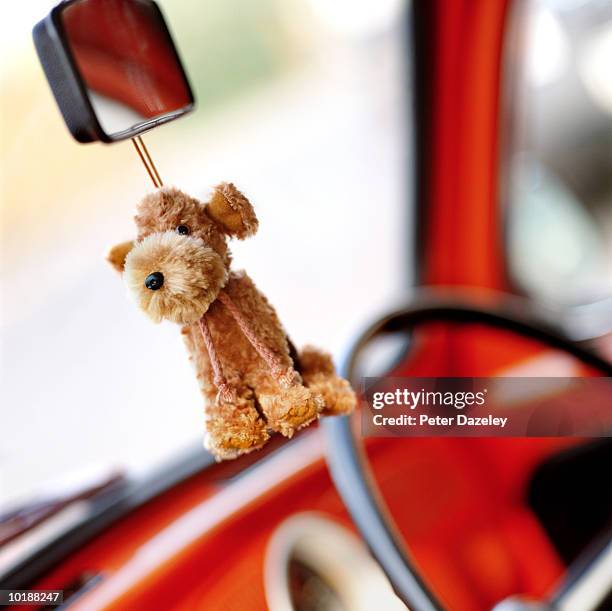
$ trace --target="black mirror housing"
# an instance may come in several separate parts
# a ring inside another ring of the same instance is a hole
[[[194,109],[195,101],[188,79],[163,16],[157,4],[152,0],[68,0],[57,5],[33,30],[34,43],[45,74],[65,122],[72,136],[80,143],[99,141],[109,143],[135,137],[151,129],[180,117]]]

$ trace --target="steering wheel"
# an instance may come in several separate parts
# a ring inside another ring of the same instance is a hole
[[[349,415],[324,419],[323,424],[328,440],[327,460],[336,487],[363,538],[389,579],[399,597],[413,611],[436,611],[444,608],[419,574],[408,550],[403,542],[370,472],[360,440],[353,432]],[[538,341],[552,348],[564,351],[607,377],[612,377],[612,365],[595,354],[565,338],[563,332],[543,320],[523,304],[515,308],[510,301],[504,306],[492,309],[451,298],[431,296],[417,300],[374,323],[358,338],[347,355],[342,371],[344,377],[354,383],[357,362],[364,348],[375,338],[384,333],[409,331],[419,324],[434,322],[471,323],[504,329]],[[596,608],[591,606],[576,606],[576,597],[586,590],[594,600],[604,601],[612,588],[612,579],[601,580],[601,573],[612,576],[612,537],[593,552],[587,562],[580,560],[580,566],[571,566],[566,581],[548,602],[535,604],[512,598],[496,606],[497,611]]]

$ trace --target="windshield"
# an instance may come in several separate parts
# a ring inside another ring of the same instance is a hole
[[[407,194],[407,89],[404,47],[404,4],[397,0],[354,5],[348,2],[250,0],[165,0],[160,2],[191,80],[199,108],[188,117],[144,136],[164,181],[200,197],[221,180],[234,181],[252,199],[261,223],[257,238],[233,246],[236,269],[244,267],[276,307],[295,344],[319,343],[337,354],[362,323],[399,296],[410,281],[405,226]],[[10,19],[2,19],[2,237],[2,446],[0,454],[0,499],[5,506],[36,496],[38,490],[57,491],[56,478],[95,469],[142,471],[162,462],[186,446],[201,443],[203,402],[177,327],[171,324],[152,325],[128,298],[120,278],[103,259],[109,246],[134,236],[134,205],[152,188],[131,144],[78,146],[67,134],[35,55],[30,30],[52,4],[39,0],[13,4]]]

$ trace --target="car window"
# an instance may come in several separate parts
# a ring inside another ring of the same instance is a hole
[[[202,198],[218,181],[231,180],[252,200],[260,220],[258,236],[233,246],[236,269],[245,268],[273,304],[296,345],[313,342],[338,354],[361,325],[397,299],[409,282],[405,227],[396,220],[406,218],[408,73],[404,51],[405,3],[400,1],[330,3],[317,0],[160,0],[198,99],[198,109],[186,118],[144,135],[164,182]],[[1,20],[2,68],[2,303],[1,428],[4,432],[0,457],[0,497],[7,502],[30,495],[44,480],[99,464],[148,468],[192,443],[202,443],[202,399],[178,330],[171,324],[153,325],[128,299],[122,281],[104,260],[107,248],[134,235],[133,213],[137,201],[152,188],[131,144],[79,146],[70,138],[54,103],[31,43],[31,27],[49,11],[52,1],[35,0],[13,4],[10,19]]]
[[[612,2],[598,0],[529,0],[516,11],[515,34],[506,50],[505,119],[504,182],[501,196],[506,205],[510,272],[518,286],[533,297],[563,305],[583,305],[612,297],[612,93],[610,75],[612,59]]]

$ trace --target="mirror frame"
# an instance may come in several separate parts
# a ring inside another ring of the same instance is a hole
[[[33,27],[33,38],[38,56],[60,111],[71,134],[80,143],[98,141],[110,143],[135,137],[158,126],[178,118],[195,108],[195,101],[190,83],[161,10],[154,0],[142,0],[150,5],[157,15],[162,26],[162,34],[167,38],[188,91],[189,102],[186,106],[156,118],[145,121],[123,131],[109,134],[102,128],[89,97],[86,85],[79,71],[68,41],[62,21],[62,12],[71,5],[83,0],[65,0],[53,8],[48,15]]]

